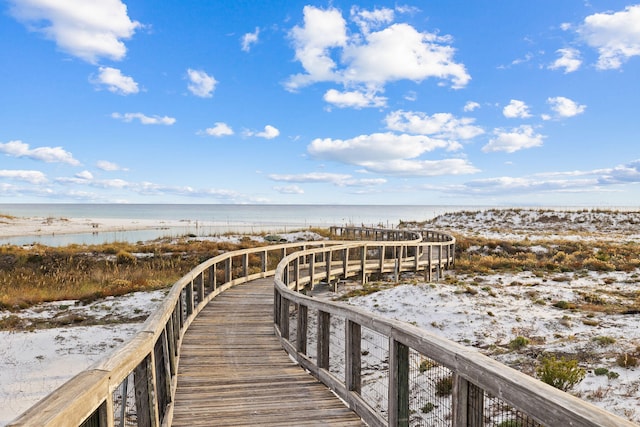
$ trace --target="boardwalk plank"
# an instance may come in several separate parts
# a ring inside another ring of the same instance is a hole
[[[183,340],[179,365],[173,420],[173,426],[303,426],[323,425],[330,426],[365,426],[361,419],[350,410],[326,387],[293,362],[281,347],[274,333],[272,317],[273,279],[261,279],[226,291],[208,304],[191,325]]]

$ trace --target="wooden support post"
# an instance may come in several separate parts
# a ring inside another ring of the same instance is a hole
[[[261,252],[261,272],[266,272],[268,267],[268,251],[264,250],[266,251]]]
[[[343,251],[343,278],[347,279],[348,270],[348,266],[349,250],[350,249],[346,248]]]
[[[453,380],[453,391],[452,395],[453,417],[453,425],[457,426],[480,427],[484,426],[484,391],[480,388],[454,373]]]
[[[192,315],[194,310],[193,288],[193,281],[190,281],[187,285],[185,289],[186,293],[186,316],[188,317]]]
[[[361,251],[361,281],[362,285],[365,285],[366,281],[366,264],[367,250],[367,246],[363,244]]]
[[[328,252],[325,252],[325,261],[326,279],[328,286],[331,286],[331,271],[332,253],[330,249]]]
[[[242,256],[242,277],[247,277],[248,275],[248,263],[249,255],[248,253],[244,253]]]
[[[154,379],[153,368],[151,359],[153,355],[149,354],[134,370],[135,397],[137,420],[138,427],[157,427],[159,423],[156,404],[154,397]]]
[[[345,353],[346,360],[345,367],[345,383],[347,390],[355,392],[359,394],[361,393],[361,326],[355,322],[348,320],[345,331],[345,343],[346,341]]]
[[[306,355],[307,351],[307,338],[308,316],[308,310],[307,306],[298,304],[297,330],[297,340],[296,347],[298,352],[302,354]]]
[[[390,337],[389,352],[389,407],[389,426],[408,427],[409,423],[409,348],[405,345]]]
[[[300,292],[300,258],[296,256],[294,263],[294,274],[295,290],[296,292]]]
[[[230,256],[226,259],[225,272],[225,283],[231,282],[232,278],[232,256]]]
[[[204,285],[204,272],[203,274],[202,272],[197,275],[195,279],[196,289],[196,293],[198,301],[198,305],[204,301],[205,292]]]
[[[317,364],[320,369],[328,370],[329,368],[330,333],[330,313],[318,311],[318,320],[317,343]]]
[[[289,342],[289,308],[290,304],[289,300],[281,296],[280,303],[280,317],[281,325],[280,323],[281,336]]]

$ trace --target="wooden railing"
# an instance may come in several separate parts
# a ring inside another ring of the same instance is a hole
[[[548,425],[626,426],[631,424],[481,355],[473,350],[432,335],[411,325],[383,318],[353,307],[305,296],[303,292],[312,293],[319,282],[330,284],[352,276],[366,282],[372,274],[388,273],[398,275],[405,271],[422,272],[427,280],[440,277],[441,271],[454,263],[455,239],[445,233],[389,230],[371,230],[344,227],[331,229],[336,236],[369,240],[360,242],[338,241],[301,242],[229,252],[205,261],[175,283],[159,308],[150,316],[136,335],[109,357],[75,376],[12,422],[9,426],[58,426],[107,427],[128,425],[147,426],[170,426],[182,338],[192,321],[210,300],[230,287],[256,279],[275,275],[274,300],[275,329],[284,347],[301,365],[334,390],[370,425],[415,425],[416,414],[442,413],[442,425],[480,425],[494,401],[517,408],[502,411],[510,416],[528,417]],[[437,385],[433,401],[424,401],[416,391],[425,378]],[[437,376],[451,379],[453,398],[438,389]],[[416,380],[417,371],[439,373]]]
[[[136,426],[170,426],[173,410],[172,404],[177,382],[177,371],[182,337],[193,320],[209,301],[230,287],[252,280],[274,275],[278,262],[290,252],[337,244],[342,242],[317,241],[274,245],[230,252],[217,256],[202,263],[174,284],[162,304],[146,321],[139,332],[113,354],[78,374],[32,407],[12,422],[8,426],[59,427],[78,426],[89,427]]]
[[[368,275],[382,272],[425,271],[428,276],[453,262],[453,237],[435,233],[435,242],[360,242],[296,252],[283,259],[276,270],[274,311],[276,330],[283,347],[299,364],[332,389],[370,426],[404,426],[415,425],[438,426],[603,426],[618,427],[635,425],[627,421],[489,358],[476,351],[430,333],[410,324],[381,317],[359,308],[304,295],[313,294],[318,282],[328,283],[349,277],[358,277],[365,282]],[[343,230],[337,234],[380,237],[381,231]]]

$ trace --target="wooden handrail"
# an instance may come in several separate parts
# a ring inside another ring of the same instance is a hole
[[[455,426],[484,426],[486,418],[494,417],[493,421],[513,421],[509,425],[528,426],[555,425],[623,427],[635,424],[546,384],[483,355],[474,349],[463,346],[406,323],[382,317],[356,307],[311,297],[297,291],[313,289],[316,280],[332,281],[334,276],[340,278],[382,271],[388,263],[384,261],[385,247],[414,248],[410,256],[400,255],[394,267],[400,271],[442,268],[453,262],[453,250],[446,249],[456,241],[451,237],[440,243],[361,242],[297,252],[284,258],[277,267],[275,278],[276,330],[283,347],[299,364],[332,389],[371,426],[408,426],[411,417],[417,418],[420,411],[427,415],[436,405],[429,401],[422,408],[411,406],[417,398],[410,389],[409,376],[423,371],[410,365],[426,360],[429,366],[443,366],[451,378],[451,396],[440,400],[450,404],[441,423],[431,422],[427,425],[450,425],[450,418]],[[386,385],[386,405],[366,397],[363,392],[363,359],[368,352],[362,348],[362,329],[381,335],[388,343],[386,351]],[[301,260],[320,255],[331,261],[329,254],[351,249],[359,246],[372,257],[378,255],[378,262],[336,263],[316,271],[318,265],[302,264]],[[343,346],[336,351],[343,366],[332,369],[329,356],[334,336],[345,336]],[[313,311],[316,315],[315,349],[309,348],[298,336],[308,336]],[[504,404],[507,408],[496,417],[486,405],[489,400],[495,401],[494,407]],[[290,274],[293,265],[299,270],[305,268],[310,272],[303,280]],[[438,248],[438,258],[425,260],[424,252],[432,253],[434,247]],[[438,390],[425,394],[438,400]],[[425,382],[436,380],[427,376],[429,368],[425,367]],[[291,337],[291,322],[295,322],[295,337]],[[336,323],[342,330],[328,332]]]

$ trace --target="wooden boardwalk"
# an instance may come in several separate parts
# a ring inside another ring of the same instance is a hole
[[[280,344],[274,333],[273,314],[273,278],[254,281],[229,289],[211,301],[192,323],[185,335],[182,343],[172,426],[292,426],[315,425],[338,426],[365,426],[362,420],[339,400],[326,386],[319,382],[291,360]]]

